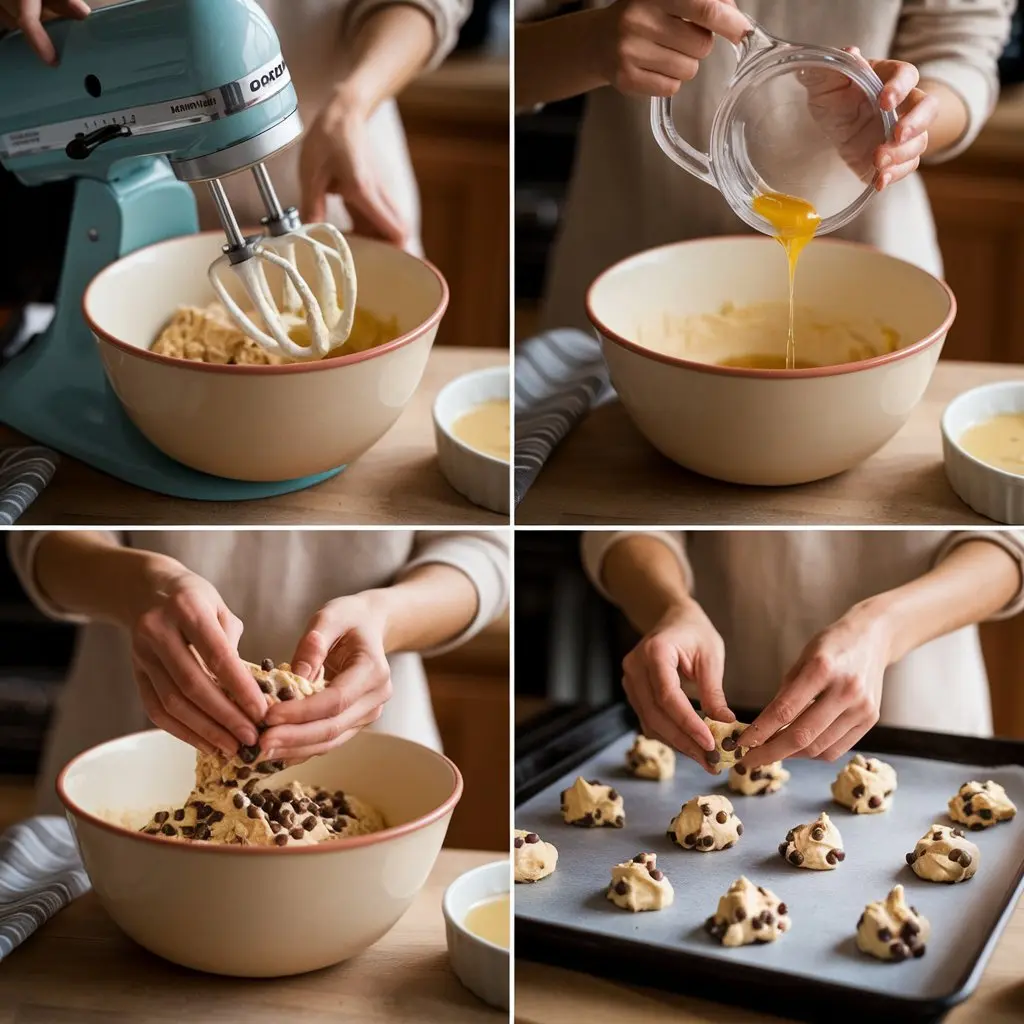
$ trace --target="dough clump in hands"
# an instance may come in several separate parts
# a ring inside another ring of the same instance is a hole
[[[865,758],[857,753],[841,770],[831,788],[834,800],[854,813],[881,813],[888,810],[891,805],[891,797],[897,786],[896,772],[889,764],[874,758]]]
[[[738,742],[748,725],[738,722],[727,723],[717,722],[703,715],[703,721],[710,731],[716,743],[714,751],[705,751],[705,758],[714,773],[719,774],[722,769],[731,767],[746,754],[747,748],[741,747]]]
[[[734,947],[756,943],[766,943],[774,941],[791,927],[787,906],[773,893],[764,887],[756,886],[745,877],[741,875],[720,899],[716,913],[705,921],[705,930],[725,946]]]
[[[858,922],[857,933],[857,946],[862,951],[883,961],[902,962],[910,957],[919,958],[924,956],[931,925],[917,910],[906,903],[902,885],[896,885],[884,900],[868,904]]]
[[[968,880],[976,873],[980,860],[980,852],[977,846],[965,837],[965,833],[960,829],[935,824],[917,843],[914,850],[906,855],[906,860],[916,874],[924,880],[951,884]]]
[[[948,803],[949,814],[954,821],[967,826],[974,831],[979,831],[1004,821],[1009,821],[1015,816],[1017,809],[1001,785],[990,780],[983,783],[975,782],[964,783],[953,798]]]
[[[623,797],[613,788],[603,784],[597,779],[588,781],[579,776],[572,786],[561,792],[561,808],[564,821],[568,824],[584,827],[599,827],[606,826],[620,828],[625,824]]]
[[[768,795],[779,791],[791,776],[789,771],[784,768],[781,760],[750,769],[738,764],[733,766],[730,771],[727,782],[730,790],[745,795]]]
[[[638,734],[626,757],[627,767],[631,774],[639,778],[658,780],[664,780],[674,777],[676,756],[674,751],[664,743]]]
[[[674,891],[663,871],[657,868],[655,853],[639,853],[632,860],[618,864],[612,869],[611,880],[606,893],[608,899],[621,908],[635,912],[659,910],[671,905],[674,898]]]
[[[709,852],[731,849],[743,833],[743,826],[728,798],[716,795],[696,796],[682,806],[680,812],[671,820],[667,834],[668,838],[683,848]]]
[[[558,853],[553,844],[542,841],[537,833],[520,830],[515,830],[513,836],[514,864],[514,878],[516,883],[530,883],[535,882],[553,873],[557,865]]]
[[[845,858],[842,838],[837,827],[833,824],[826,813],[822,812],[818,819],[811,823],[799,825],[790,830],[785,841],[779,845],[779,853],[786,860],[795,866],[815,870],[834,870]]]

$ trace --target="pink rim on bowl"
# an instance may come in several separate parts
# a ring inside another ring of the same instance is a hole
[[[199,372],[241,374],[274,374],[307,372],[344,366],[381,356],[398,349],[421,337],[439,323],[445,312],[449,301],[449,290],[446,280],[437,268],[426,259],[403,253],[408,258],[420,262],[432,272],[440,285],[441,295],[438,304],[428,318],[417,327],[393,340],[367,351],[320,360],[278,365],[232,365],[207,363],[161,355],[113,336],[98,325],[89,312],[90,293],[97,282],[123,261],[134,258],[138,253],[150,251],[177,241],[182,237],[221,236],[216,230],[161,241],[142,248],[121,258],[99,272],[86,288],[82,300],[83,315],[91,331],[102,339],[128,354],[181,369],[190,369]],[[377,246],[386,243],[369,240]]]
[[[426,814],[405,823],[366,835],[336,839],[309,846],[263,847],[204,843],[186,843],[159,835],[151,835],[117,825],[82,809],[68,797],[65,786],[66,776],[79,761],[96,751],[135,736],[143,736],[162,731],[154,729],[129,734],[96,745],[73,757],[58,775],[56,789],[59,798],[69,812],[95,826],[113,834],[127,837],[136,841],[154,843],[185,850],[232,856],[255,855],[292,856],[329,853],[341,849],[350,849],[369,846],[411,833],[434,823],[453,811],[463,793],[463,779],[457,766],[446,756],[436,751],[422,748],[446,764],[452,774],[452,791],[440,805]],[[389,740],[419,746],[401,737],[389,736]]]
[[[788,370],[771,370],[741,367],[728,367],[685,359],[651,350],[625,338],[606,327],[593,311],[593,297],[595,291],[606,277],[634,261],[640,261],[662,250],[680,248],[691,245],[743,240],[748,241],[754,237],[749,234],[696,239],[671,243],[641,251],[619,261],[604,270],[588,288],[586,299],[586,315],[604,338],[630,351],[655,361],[700,372],[731,376],[769,379],[812,378],[858,372],[898,361],[923,351],[943,337],[955,319],[957,308],[955,296],[945,281],[932,277],[945,292],[949,303],[949,309],[941,325],[923,339],[896,351],[864,360],[822,367]],[[815,245],[845,246],[877,252],[887,259],[913,266],[908,262],[881,252],[877,247],[858,242],[829,238],[815,239]]]

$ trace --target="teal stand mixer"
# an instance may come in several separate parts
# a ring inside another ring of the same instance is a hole
[[[207,475],[179,464],[155,448],[130,421],[109,385],[81,307],[83,292],[98,270],[141,247],[198,231],[196,204],[189,182],[205,181],[212,192],[228,239],[223,251],[234,266],[252,258],[255,239],[243,237],[219,179],[251,168],[269,209],[264,224],[269,235],[281,235],[296,225],[294,209],[281,210],[262,163],[302,134],[296,95],[272,24],[253,0],[130,0],[95,11],[83,21],[54,21],[47,25],[60,59],[59,67],[44,66],[19,32],[0,39],[0,163],[26,187],[70,179],[76,184],[51,325],[0,369],[0,421],[31,438],[127,482],[170,496],[211,500],[253,499],[299,490],[336,475],[343,467],[313,477],[268,483],[240,482]]]

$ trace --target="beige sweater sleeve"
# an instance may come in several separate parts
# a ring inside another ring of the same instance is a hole
[[[1002,610],[989,617],[989,621],[996,621],[1012,617],[1024,610],[1024,530],[965,530],[951,533],[942,544],[935,555],[934,564],[937,565],[951,553],[955,548],[964,543],[979,540],[991,542],[1002,548],[1015,562],[1021,577],[1017,593]]]
[[[446,59],[456,45],[461,28],[471,12],[473,0],[397,0],[402,3],[419,8],[431,21],[434,28],[435,41],[434,48],[423,71],[427,72],[435,69]],[[353,32],[363,20],[381,8],[395,4],[396,0],[351,0],[346,7],[342,28],[345,33]]]
[[[1008,40],[1016,0],[904,0],[896,36],[890,57],[915,64],[922,78],[947,85],[962,98],[968,111],[968,122],[964,133],[955,144],[932,157],[926,157],[924,162],[941,162],[952,158],[970,146],[991,114],[999,95],[997,62]]]
[[[693,572],[686,554],[685,534],[680,532],[635,530],[633,531],[586,531],[582,534],[581,545],[581,553],[584,570],[593,585],[606,600],[615,603],[614,599],[608,592],[603,583],[603,571],[604,561],[609,551],[620,541],[630,536],[645,535],[661,541],[677,559],[688,589],[692,593],[694,586]]]
[[[476,616],[463,632],[445,643],[429,650],[418,652],[425,656],[435,655],[457,647],[478,633],[505,610],[509,602],[510,584],[509,536],[507,530],[473,532],[431,531],[417,533],[411,557],[399,575],[399,579],[415,568],[428,564],[445,564],[462,571],[474,585],[478,598]]]
[[[52,531],[16,531],[8,534],[7,545],[11,563],[20,582],[33,604],[45,615],[49,618],[81,625],[90,621],[88,617],[70,613],[52,601],[40,587],[36,575],[36,556],[40,545]],[[119,544],[124,542],[123,535],[112,531],[95,531]]]

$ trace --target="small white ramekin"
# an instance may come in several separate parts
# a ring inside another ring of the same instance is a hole
[[[510,954],[508,950],[479,937],[465,927],[465,917],[471,907],[483,900],[510,893],[510,864],[507,859],[486,864],[466,872],[449,885],[443,897],[442,908],[445,920],[448,950],[453,970],[463,984],[483,1001],[501,1010],[509,1008]]]
[[[510,396],[510,380],[508,367],[497,366],[468,373],[448,383],[437,396],[433,410],[436,443],[440,468],[452,487],[474,503],[500,514],[508,515],[510,510],[510,460],[502,460],[474,449],[456,437],[452,430],[455,421],[483,402],[495,400],[508,400]]]
[[[959,440],[970,427],[998,415],[1024,413],[1024,380],[1001,382],[977,387],[958,396],[946,407],[941,420],[941,426],[946,474],[953,489],[966,504],[979,513],[1000,523],[1017,526],[1024,525],[1024,478],[989,465],[968,454],[960,445]]]

